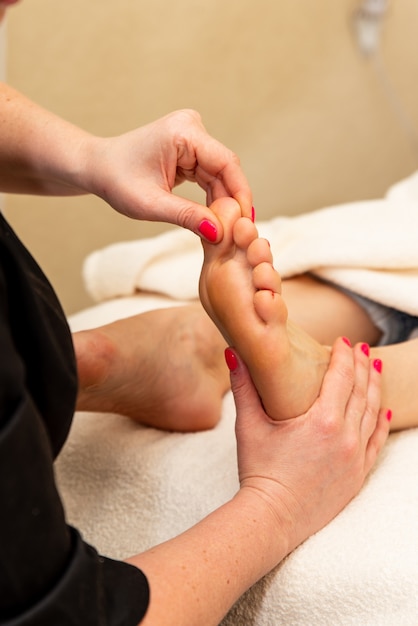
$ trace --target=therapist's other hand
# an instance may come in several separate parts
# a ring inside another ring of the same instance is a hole
[[[238,446],[238,458],[241,489],[252,491],[256,499],[262,501],[277,521],[278,535],[288,538],[288,553],[308,537],[322,528],[340,512],[360,490],[388,436],[390,412],[380,408],[381,376],[358,345],[352,350],[341,338],[334,344],[329,368],[324,379],[319,397],[306,413],[296,418],[282,422],[270,420],[263,410],[245,365],[239,360],[239,367],[230,375],[237,411],[236,431]]]
[[[252,198],[250,188],[241,168],[238,157],[230,150],[207,133],[198,113],[192,110],[179,110],[147,125],[117,137],[109,138],[94,138],[88,153],[83,187],[104,199],[116,210],[132,218],[153,221],[160,221],[179,225],[190,230],[214,243],[222,240],[223,232],[221,223],[208,207],[172,194],[173,188],[184,181],[196,182],[206,193],[206,202],[209,206],[215,199],[225,196],[232,196],[239,202],[243,216],[251,217]]]

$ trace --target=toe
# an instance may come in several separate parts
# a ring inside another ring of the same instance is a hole
[[[273,259],[270,246],[267,240],[262,238],[257,238],[248,246],[247,255],[248,262],[253,268],[259,264],[264,262],[268,263],[272,265]]]
[[[237,201],[229,197],[224,197],[216,200],[210,205],[211,210],[215,213],[222,223],[224,230],[224,235],[222,241],[215,245],[206,242],[202,239],[202,243],[206,262],[213,260],[226,253],[230,253],[234,243],[233,238],[233,227],[235,223],[241,216],[241,210]]]
[[[241,216],[241,211],[240,206],[237,201],[230,197],[223,197],[214,201],[210,207],[211,209],[221,221],[224,228],[224,237],[222,243],[226,245],[231,245],[233,242],[232,238],[233,226]]]
[[[281,280],[279,274],[276,272],[271,264],[266,262],[263,262],[255,267],[253,271],[253,282],[255,289],[260,290],[268,290],[277,293],[281,293]]]
[[[284,324],[287,319],[287,309],[284,302],[279,294],[270,290],[259,290],[254,295],[254,307],[258,316],[267,324],[274,323]]]
[[[258,236],[258,232],[253,222],[248,218],[242,217],[235,222],[233,230],[233,237],[234,241],[238,248],[245,250],[249,247],[251,243],[255,241]]]

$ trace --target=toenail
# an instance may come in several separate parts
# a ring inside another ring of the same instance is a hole
[[[251,219],[254,224],[255,221],[255,210],[254,206],[252,206],[251,213]]]
[[[200,224],[198,229],[200,234],[210,242],[213,243],[216,241],[217,237],[217,230],[216,226],[207,220],[203,220]]]

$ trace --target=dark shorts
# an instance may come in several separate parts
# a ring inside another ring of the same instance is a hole
[[[337,287],[358,303],[367,313],[369,317],[377,328],[381,331],[382,335],[378,343],[379,346],[403,342],[409,339],[414,330],[418,328],[418,317],[409,314],[379,303],[368,298],[357,294],[348,289]]]

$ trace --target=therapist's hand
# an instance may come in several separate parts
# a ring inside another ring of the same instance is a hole
[[[199,114],[192,110],[182,110],[170,114],[150,124],[114,138],[95,138],[90,147],[90,153],[86,163],[84,187],[105,200],[116,210],[132,218],[176,224],[186,228],[212,242],[221,241],[223,234],[222,225],[210,209],[205,206],[172,194],[173,187],[185,181],[197,182],[206,193],[206,202],[209,206],[215,199],[224,196],[232,196],[239,202],[243,216],[251,217],[252,198],[250,189],[236,155],[208,134],[203,125]]]
[[[278,535],[287,537],[289,552],[335,517],[359,491],[385,442],[389,431],[389,412],[380,408],[380,375],[358,345],[353,350],[339,338],[334,345],[330,365],[325,377],[319,397],[305,414],[291,420],[280,422],[270,420],[263,410],[245,365],[239,360],[238,368],[230,375],[237,411],[236,429],[241,490],[250,490],[277,519]]]

